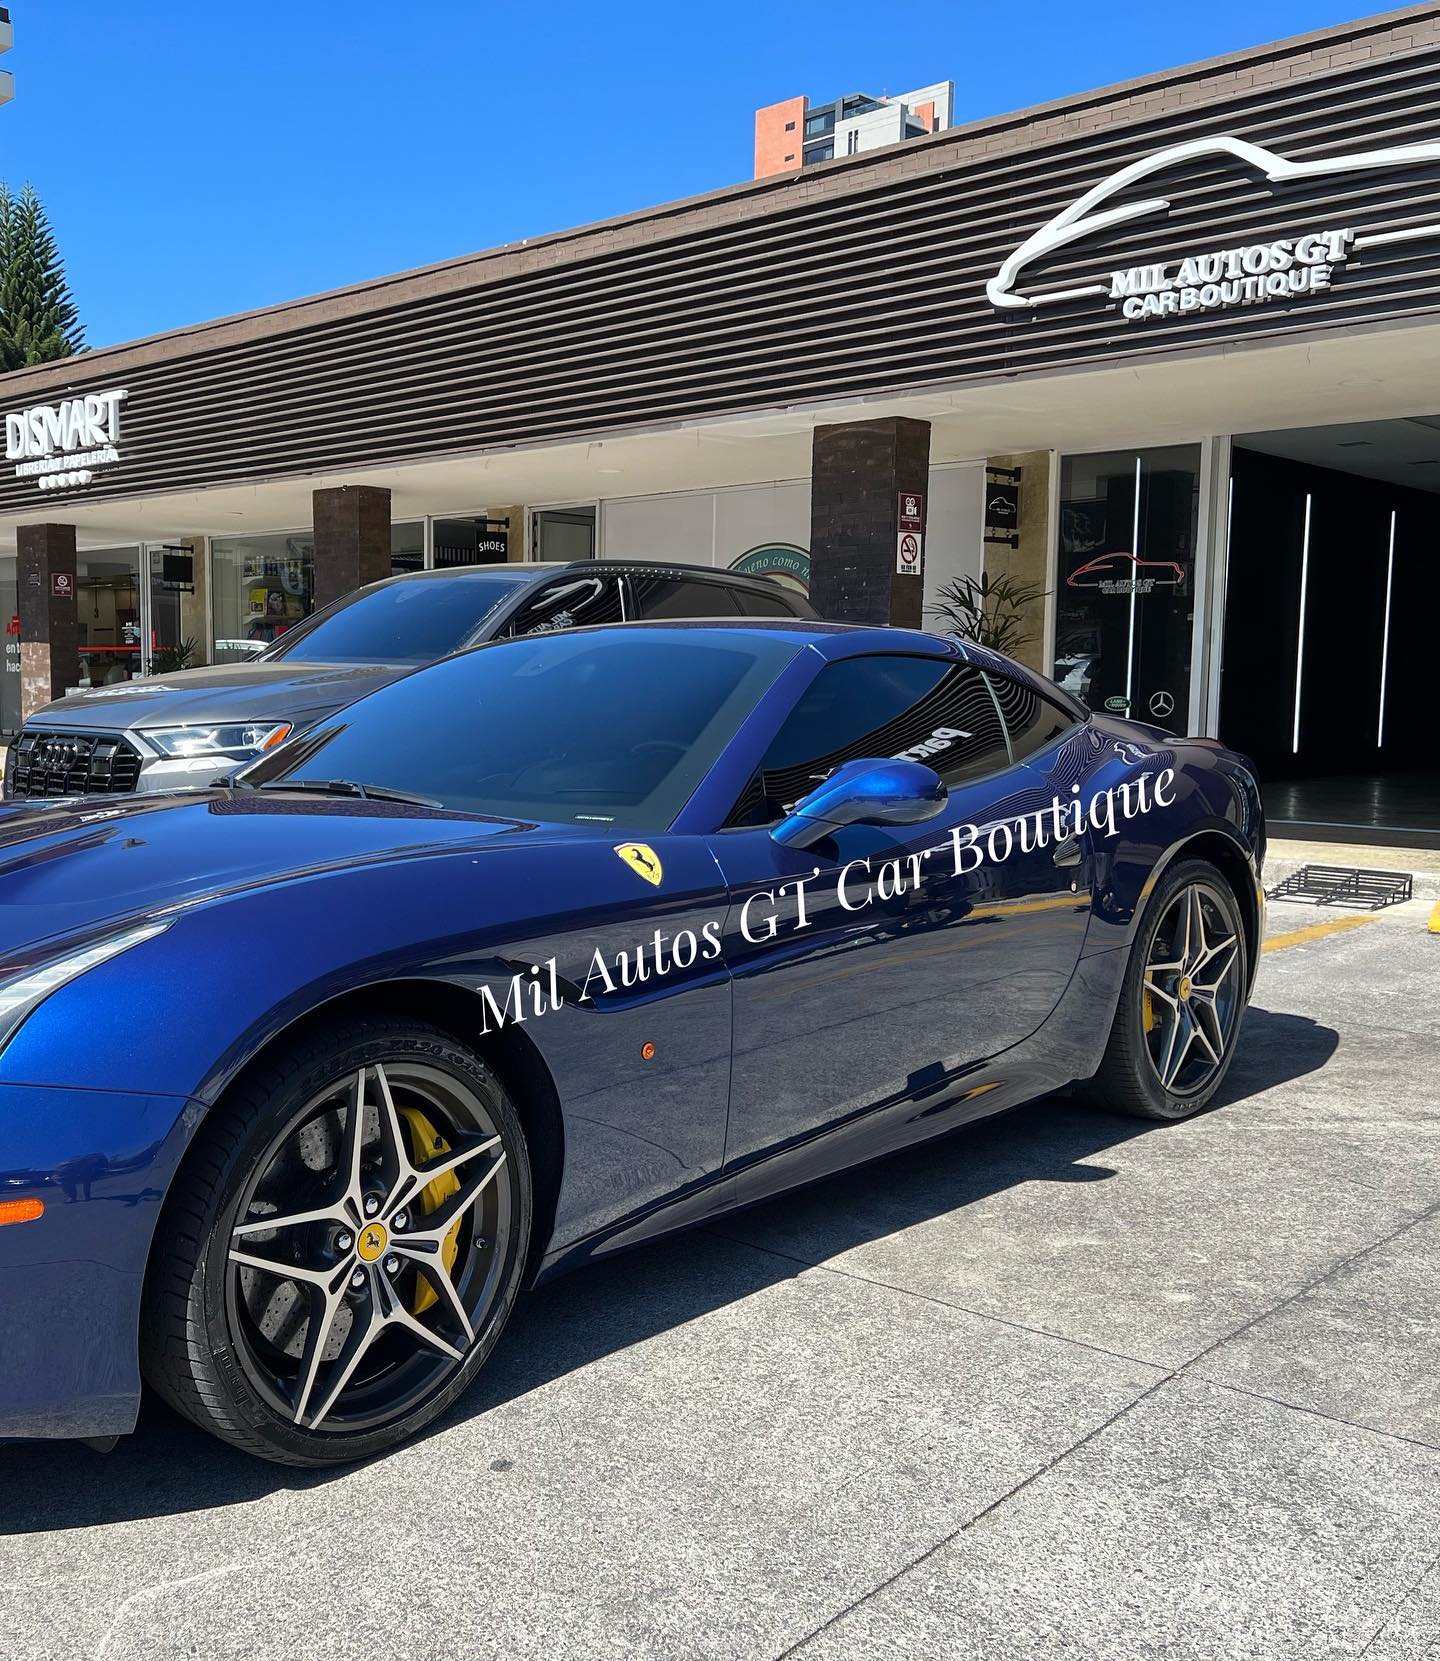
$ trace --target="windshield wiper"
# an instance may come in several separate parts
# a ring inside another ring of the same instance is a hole
[[[435,798],[423,795],[347,779],[312,780],[293,780],[284,778],[260,784],[257,788],[263,791],[308,791],[367,799],[398,802],[434,808],[443,808],[444,804]]]

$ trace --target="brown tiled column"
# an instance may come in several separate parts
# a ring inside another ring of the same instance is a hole
[[[70,524],[46,524],[21,525],[17,530],[17,576],[20,628],[21,720],[79,682],[76,598],[76,528]]]
[[[922,627],[924,514],[929,470],[930,423],[899,417],[816,427],[813,438],[811,518],[811,600],[822,617],[835,621]],[[916,554],[913,571],[899,572],[901,536],[917,539],[906,545],[906,555]]]
[[[317,607],[391,574],[391,491],[386,487],[348,486],[313,491],[314,565],[314,602]]]

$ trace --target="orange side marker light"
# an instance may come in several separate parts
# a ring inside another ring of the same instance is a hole
[[[0,1199],[0,1226],[35,1220],[43,1215],[45,1208],[43,1200],[36,1198],[24,1198],[20,1199]]]
[[[643,1060],[648,1061],[654,1058],[656,1052],[656,1048],[653,1042],[647,1041],[642,1045],[641,1054]]]

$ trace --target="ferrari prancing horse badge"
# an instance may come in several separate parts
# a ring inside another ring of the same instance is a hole
[[[614,850],[618,857],[647,882],[657,887],[662,880],[663,872],[661,861],[652,848],[643,843],[631,842],[615,846]]]

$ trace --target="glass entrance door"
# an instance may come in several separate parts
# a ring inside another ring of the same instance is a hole
[[[67,686],[86,688],[117,684],[139,677],[144,671],[140,550],[134,547],[79,550],[77,557],[76,604],[79,661],[66,674]]]
[[[1181,733],[1189,722],[1202,449],[1198,444],[1064,457],[1061,462],[1054,679],[1091,705]]]
[[[596,511],[594,507],[577,506],[563,509],[536,509],[531,516],[532,558],[537,561],[558,561],[565,562],[594,558],[596,551]]]
[[[13,556],[0,557],[0,615],[5,621],[5,638],[3,665],[0,669],[0,743],[6,743],[17,734],[20,726],[21,698],[20,625],[18,606],[17,558]]]
[[[151,544],[145,549],[147,613],[142,620],[142,674],[162,674],[199,665],[205,661],[205,624],[198,552],[193,544],[178,542],[167,544]]]

